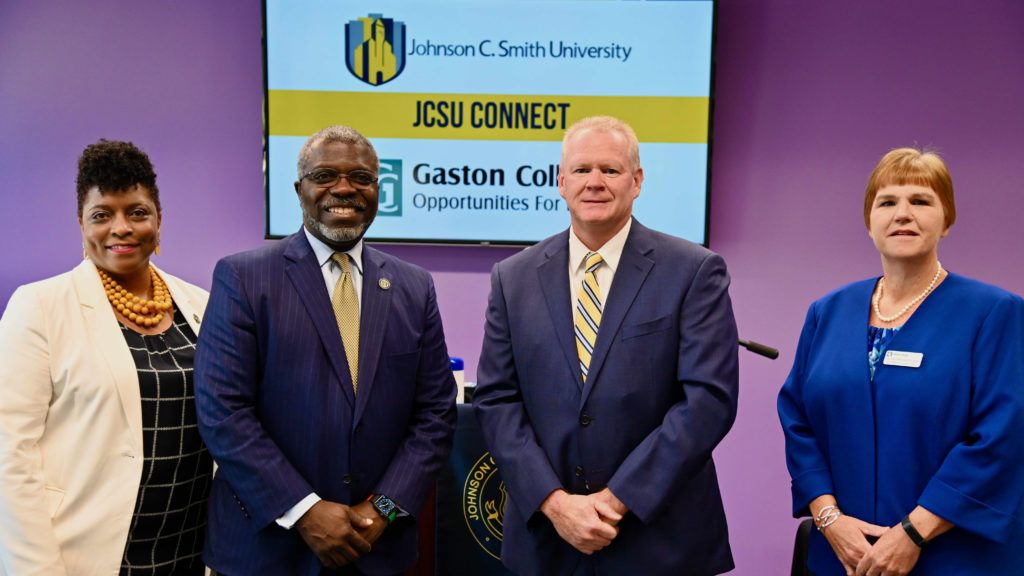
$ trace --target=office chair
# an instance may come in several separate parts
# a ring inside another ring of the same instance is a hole
[[[807,568],[808,547],[810,535],[814,525],[812,519],[807,518],[800,523],[797,530],[794,545],[791,572],[791,576],[812,576]]]

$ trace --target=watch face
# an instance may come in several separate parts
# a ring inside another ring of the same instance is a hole
[[[373,501],[373,505],[381,515],[387,517],[394,511],[395,507],[394,502],[384,495],[378,495]]]

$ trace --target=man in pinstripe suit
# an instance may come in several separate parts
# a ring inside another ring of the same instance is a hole
[[[379,160],[370,142],[352,128],[333,126],[312,135],[300,151],[296,186],[305,224],[299,232],[269,246],[225,258],[217,266],[196,360],[197,407],[201,432],[219,466],[211,496],[205,562],[220,574],[318,574],[328,568],[349,574],[383,575],[403,573],[416,559],[416,516],[450,448],[455,419],[453,382],[431,277],[426,271],[364,245],[361,239],[377,213]]]

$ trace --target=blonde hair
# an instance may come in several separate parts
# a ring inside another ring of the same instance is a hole
[[[563,137],[562,143],[563,157],[568,142],[578,134],[586,130],[591,130],[601,133],[619,134],[625,139],[628,147],[628,155],[633,171],[640,167],[639,152],[639,141],[634,131],[628,123],[610,116],[593,116],[583,118],[570,126],[566,131]]]

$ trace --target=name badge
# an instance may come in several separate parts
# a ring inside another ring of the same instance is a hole
[[[923,359],[923,353],[888,350],[885,354],[883,361],[884,365],[918,368],[921,366]]]

